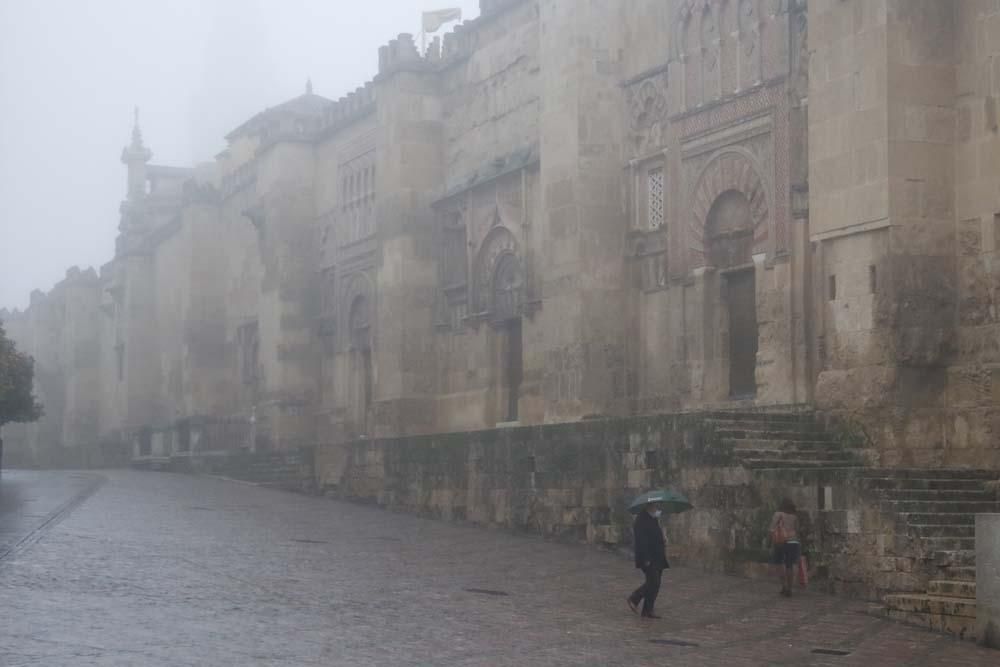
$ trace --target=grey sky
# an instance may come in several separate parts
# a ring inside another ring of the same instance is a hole
[[[187,165],[210,159],[224,146],[223,135],[255,112],[304,92],[306,78],[311,76],[316,93],[336,99],[375,75],[378,47],[401,32],[419,33],[420,11],[460,6],[466,19],[478,15],[478,0],[119,0],[0,0],[0,307],[25,307],[31,289],[49,290],[71,265],[98,267],[111,258],[126,174],[118,158],[129,137],[133,106],[139,105],[144,137],[159,164]]]

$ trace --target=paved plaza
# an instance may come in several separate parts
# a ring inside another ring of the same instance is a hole
[[[392,513],[375,508],[276,491],[230,481],[170,474],[118,471],[95,473],[4,471],[0,521],[0,604],[4,619],[0,632],[0,666],[69,665],[352,665],[827,665],[990,666],[1000,663],[1000,654],[943,636],[867,616],[864,603],[814,593],[783,599],[768,582],[755,582],[676,567],[665,574],[659,622],[639,619],[627,610],[623,596],[640,581],[627,558],[591,548]]]

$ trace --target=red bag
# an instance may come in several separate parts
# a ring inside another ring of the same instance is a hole
[[[809,576],[808,573],[808,563],[805,556],[801,556],[799,560],[798,569],[798,581],[800,586],[804,588],[808,585]]]

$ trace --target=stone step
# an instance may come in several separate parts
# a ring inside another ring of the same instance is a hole
[[[932,468],[896,469],[872,468],[865,471],[863,476],[868,478],[921,479],[961,479],[996,480],[1000,476],[996,470]]]
[[[742,458],[757,459],[776,459],[829,461],[833,462],[840,461],[847,461],[853,459],[852,455],[848,452],[833,450],[817,450],[773,449],[739,449],[735,453]]]
[[[772,458],[764,459],[754,459],[748,458],[743,461],[747,467],[755,469],[809,469],[832,468],[853,468],[862,467],[862,464],[849,461],[800,460],[776,459]]]
[[[928,595],[976,600],[976,586],[975,581],[959,580],[947,580],[933,580],[928,583]]]
[[[814,411],[808,410],[740,411],[726,410],[715,410],[699,413],[706,421],[715,420],[728,420],[762,422],[773,422],[816,423]]]
[[[960,490],[983,490],[984,480],[955,478],[885,478],[869,478],[867,482],[870,488],[879,490],[884,489],[911,489],[915,490],[923,489]]]
[[[975,537],[960,538],[948,537],[930,537],[921,539],[928,551],[938,552],[943,551],[961,551],[966,550],[975,552]]]
[[[975,517],[974,513],[964,512],[956,512],[952,513],[944,512],[899,512],[900,519],[910,525],[941,525],[974,526],[975,522]]]
[[[1000,508],[1000,504],[995,501],[968,501],[960,500],[956,501],[944,500],[902,500],[882,499],[879,504],[889,511],[901,513],[994,513]]]
[[[963,500],[974,501],[996,502],[996,496],[994,492],[985,490],[923,489],[885,489],[879,492],[885,498],[893,500],[926,500],[959,501]]]
[[[731,419],[715,419],[706,421],[706,426],[715,430],[774,430],[789,431],[799,433],[820,433],[825,431],[820,425],[813,422],[791,421],[777,421],[769,422]]]
[[[834,442],[826,440],[810,440],[788,439],[778,440],[768,439],[722,438],[723,444],[732,446],[737,449],[777,449],[820,450],[827,449],[839,451],[851,451]]]
[[[960,616],[974,619],[976,614],[976,601],[965,598],[914,593],[899,593],[885,595],[884,602],[887,609],[911,613],[918,613],[947,616]]]
[[[965,616],[942,615],[916,612],[907,612],[893,609],[883,608],[876,613],[881,617],[939,632],[945,633],[967,641],[975,641],[976,619]]]
[[[939,567],[975,567],[975,551],[967,550],[942,550],[930,552],[930,559]]]
[[[909,527],[915,531],[917,535],[923,538],[935,538],[939,537],[956,538],[974,538],[975,534],[975,528],[974,523],[964,524],[958,524],[944,523],[942,524],[910,524]]]
[[[777,441],[788,440],[805,440],[831,442],[827,433],[768,429],[719,429],[715,432],[718,437],[725,439],[744,440],[751,439]]]
[[[976,568],[973,566],[954,566],[950,567],[942,568],[941,572],[941,576],[953,581],[958,581],[975,582],[976,578]]]

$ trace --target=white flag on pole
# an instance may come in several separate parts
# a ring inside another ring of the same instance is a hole
[[[461,20],[462,13],[460,8],[451,8],[438,10],[423,12],[422,17],[422,28],[425,33],[432,33],[438,30],[446,23],[453,21]]]

